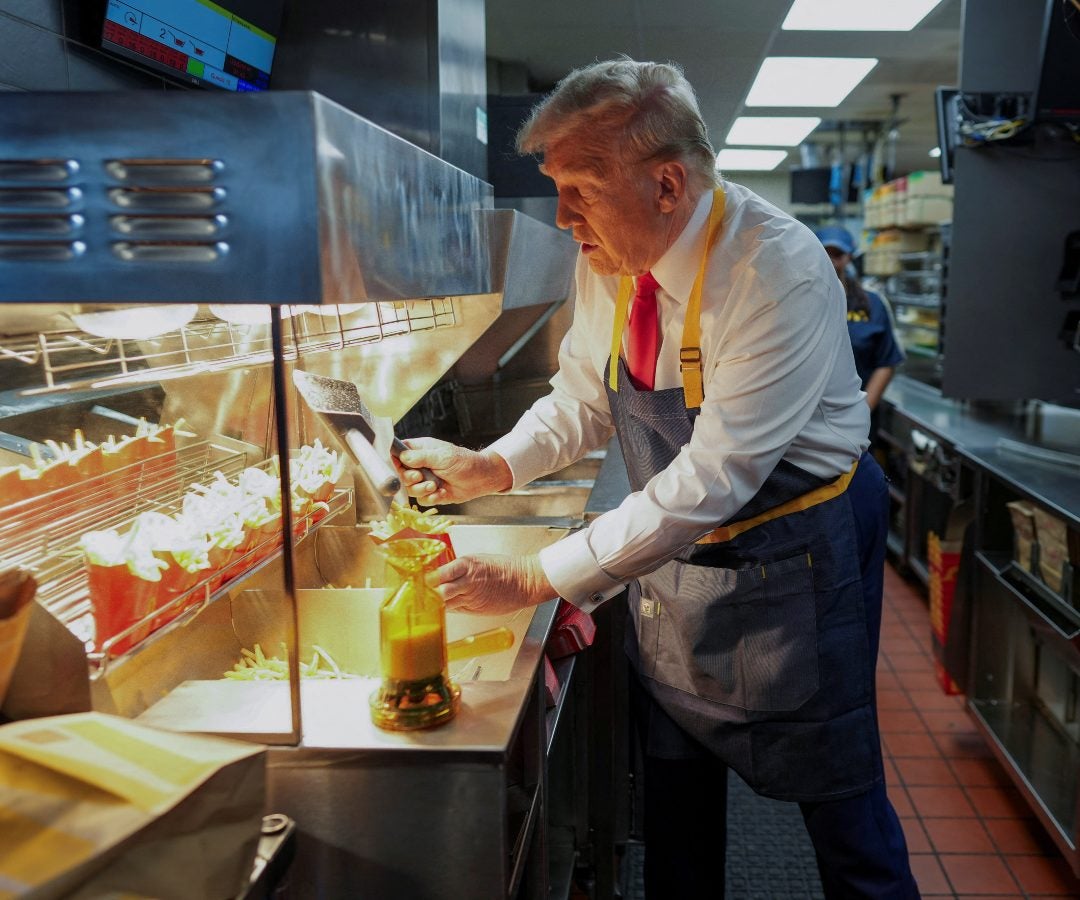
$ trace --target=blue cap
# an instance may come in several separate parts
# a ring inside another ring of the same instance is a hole
[[[842,227],[833,225],[821,228],[817,232],[817,236],[825,248],[835,247],[850,255],[855,253],[855,240],[849,231]]]

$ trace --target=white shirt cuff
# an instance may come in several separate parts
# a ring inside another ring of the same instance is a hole
[[[532,438],[529,434],[519,434],[513,430],[488,445],[485,449],[497,453],[505,460],[511,471],[513,482],[510,489],[520,488],[546,473],[537,457]]]
[[[627,585],[608,576],[598,565],[588,543],[588,529],[571,534],[539,551],[539,560],[545,575],[561,597],[586,613],[590,613],[607,600],[621,592]]]

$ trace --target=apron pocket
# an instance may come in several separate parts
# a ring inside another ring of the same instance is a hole
[[[640,580],[631,583],[628,596],[631,616],[637,637],[636,645],[636,667],[641,674],[653,677],[655,672],[659,640],[659,618],[661,606],[660,602],[652,597],[648,586]]]
[[[819,684],[817,618],[813,574],[809,556],[805,552],[790,558],[740,570],[700,567],[673,560],[643,580],[642,590],[653,598],[663,598],[659,620],[659,638],[653,671],[643,670],[658,680],[703,698],[754,712],[795,711],[817,691]]]

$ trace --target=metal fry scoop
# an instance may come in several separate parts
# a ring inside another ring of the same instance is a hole
[[[385,496],[394,496],[401,488],[400,478],[389,462],[379,455],[374,446],[375,436],[372,415],[360,398],[357,388],[352,383],[294,370],[293,383],[311,411],[328,425],[333,433],[339,438],[368,477],[375,489]],[[405,445],[395,439],[403,450]]]

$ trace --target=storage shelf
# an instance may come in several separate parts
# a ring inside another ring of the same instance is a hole
[[[899,291],[888,291],[888,298],[893,305],[911,306],[928,309],[940,309],[940,297],[936,295],[915,294]]]
[[[1068,857],[1076,852],[1072,837],[1076,832],[1076,819],[1078,788],[1077,779],[1080,772],[1080,747],[1064,737],[1033,704],[1018,704],[975,698],[970,703],[976,721],[989,739],[990,744],[1037,815],[1048,827],[1050,835]]]
[[[1006,554],[977,551],[976,557],[1008,592],[1034,614],[1054,628],[1064,639],[1071,640],[1080,635],[1080,611],[1073,608],[1059,595],[1033,575],[1022,568]]]

